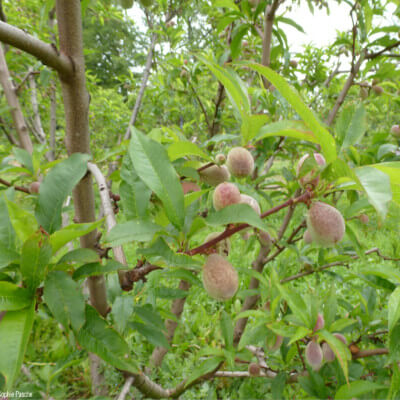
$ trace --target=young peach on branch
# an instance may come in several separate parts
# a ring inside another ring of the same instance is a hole
[[[246,149],[241,147],[235,147],[230,150],[228,154],[226,163],[231,174],[236,177],[243,177],[251,175],[254,169],[254,161],[253,157],[250,152]]]
[[[345,222],[342,215],[337,209],[330,205],[319,201],[317,201],[310,206],[307,218],[307,227],[310,233],[313,242],[322,246],[332,246],[342,240],[345,230]]]
[[[223,301],[228,300],[234,296],[238,288],[239,282],[237,271],[235,269],[224,257],[218,254],[211,254],[207,259],[203,267],[202,274],[203,285],[208,294],[214,299]]]

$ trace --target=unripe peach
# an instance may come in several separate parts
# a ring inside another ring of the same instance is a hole
[[[188,60],[187,59],[183,59],[185,60],[183,61],[186,66],[188,64]]]
[[[233,267],[224,257],[218,254],[211,254],[207,259],[205,264],[203,267],[202,275],[203,285],[208,294],[213,298],[217,300],[227,300],[233,297],[237,290],[239,284],[237,271]]]
[[[298,63],[295,59],[291,59],[289,63],[291,67],[296,68],[298,67]]]
[[[316,323],[314,327],[313,333],[324,328],[325,324],[324,317],[322,313],[318,313]]]
[[[368,224],[369,220],[369,219],[368,215],[364,214],[360,214],[358,217],[358,219],[359,219],[361,223],[366,224]]]
[[[257,363],[253,363],[255,362],[251,363],[250,363],[248,367],[248,371],[251,376],[259,376],[260,372],[260,365]]]
[[[267,342],[266,347],[268,351],[273,352],[274,352],[280,348],[283,342],[283,336],[279,335],[275,335],[275,336],[271,338],[271,336]]]
[[[336,244],[343,238],[345,230],[345,222],[340,212],[332,206],[322,202],[314,202],[309,210],[307,218],[307,227],[314,243],[323,246],[331,246]]]
[[[297,165],[296,170],[296,174],[299,179],[299,182],[302,187],[304,187],[309,184],[315,186],[318,184],[319,180],[318,171],[313,169],[304,175],[302,172],[303,165],[306,160],[309,156],[309,154],[304,154],[300,159]],[[319,166],[324,166],[326,163],[325,159],[322,154],[318,153],[313,154],[314,159]]]
[[[238,188],[232,183],[225,182],[220,184],[215,188],[213,196],[213,204],[216,211],[220,210],[227,206],[239,203],[241,199],[241,196]]]
[[[391,128],[391,132],[394,136],[399,137],[400,137],[400,125],[393,125]]]
[[[212,245],[211,249],[215,249],[218,254],[228,256],[230,251],[231,246],[230,244],[230,240],[229,238],[225,238],[217,243],[213,246]],[[212,233],[211,233],[206,237],[204,241],[205,243],[210,241],[214,239],[219,236],[222,232],[214,232]]]
[[[35,193],[35,194],[39,193],[40,183],[36,181],[31,183],[29,189],[30,193]]]
[[[304,233],[303,235],[303,239],[306,244],[308,244],[312,243],[312,238],[309,230],[307,229]]]
[[[120,0],[120,3],[121,5],[124,9],[128,9],[132,7],[133,5],[133,0]]]
[[[333,336],[335,336],[338,340],[342,341],[343,344],[347,345],[347,340],[344,335],[343,335],[340,333],[334,333]]]
[[[378,84],[379,83],[379,79],[375,78],[372,80],[372,85],[374,86]]]
[[[272,244],[272,239],[270,235],[267,231],[265,231],[261,230],[263,231],[258,231],[258,239],[261,245],[265,247],[269,250],[271,248]]]
[[[195,192],[200,191],[200,188],[196,183],[187,181],[182,181],[181,183],[184,195],[190,192]]]
[[[240,197],[240,203],[242,204],[246,204],[250,205],[255,212],[259,215],[261,215],[261,210],[259,204],[256,199],[255,199],[252,197],[245,194],[241,194]]]
[[[244,177],[249,175],[253,172],[254,166],[254,161],[253,157],[250,152],[246,149],[241,147],[235,147],[230,150],[228,154],[226,163],[229,170],[232,175],[236,177]]]
[[[307,344],[305,352],[305,356],[308,363],[312,368],[313,370],[317,370],[321,367],[323,358],[323,353],[321,347],[316,341],[312,340]]]
[[[183,69],[182,69],[180,73],[180,77],[182,78],[186,78],[188,75],[188,74],[187,70]]]
[[[383,92],[384,91],[382,87],[377,85],[373,85],[375,86],[372,86],[372,89],[377,95],[381,95]]]
[[[334,360],[335,359],[335,355],[329,344],[325,342],[322,346],[323,354],[323,358],[328,362],[330,362]],[[347,341],[345,337],[342,334],[338,333],[334,333],[333,336],[335,336],[338,340],[342,341],[345,345],[347,345]]]
[[[242,47],[247,47],[249,43],[248,42],[247,40],[243,40],[242,43]]]
[[[213,165],[201,171],[200,170],[199,175],[201,180],[209,185],[214,186],[216,186],[221,183],[226,181],[230,179],[230,174],[226,166],[223,166]]]
[[[323,357],[325,361],[330,362],[334,361],[335,357],[335,355],[334,353],[328,344],[329,343],[324,342],[322,345],[322,347]]]
[[[362,100],[365,100],[368,96],[368,89],[367,89],[364,87],[360,87],[360,96]]]
[[[216,155],[215,160],[216,164],[221,165],[226,161],[226,158],[224,154],[220,153]]]

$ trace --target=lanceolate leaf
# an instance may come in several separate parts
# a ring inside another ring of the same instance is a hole
[[[72,191],[75,186],[83,177],[87,170],[87,162],[90,158],[88,154],[74,153],[67,159],[54,166],[46,176],[41,184],[36,212],[36,216],[38,221],[47,232],[51,234],[60,228],[61,224],[61,214],[63,202]]]
[[[3,246],[1,242],[0,243],[0,269],[1,269],[7,266],[11,263],[15,261],[19,258],[19,254],[13,250]]]
[[[0,373],[3,374],[6,379],[5,390],[10,391],[13,387],[16,378],[20,372],[21,366],[29,338],[33,323],[34,316],[35,302],[32,302],[31,307],[16,311],[7,311],[3,318],[0,321]]]
[[[135,169],[141,180],[154,192],[164,205],[166,214],[170,222],[179,230],[183,227],[184,221],[184,198],[178,175],[170,162],[166,151],[162,145],[150,139],[135,129],[132,129],[132,137],[129,148],[129,153]]]
[[[113,247],[130,242],[138,241],[143,242],[149,241],[153,239],[154,235],[158,232],[162,230],[162,227],[146,219],[136,219],[124,223],[118,224],[112,228],[110,232],[106,235],[105,240],[108,243]]]
[[[77,335],[77,339],[81,346],[85,348],[88,351],[96,354],[105,361],[119,369],[128,371],[132,373],[137,373],[138,371],[137,367],[134,362],[134,356],[130,354],[129,346],[123,339],[97,312],[93,307],[86,305],[86,322]]]
[[[243,114],[250,114],[250,102],[247,94],[247,90],[243,86],[240,81],[240,78],[236,75],[207,59],[203,57],[199,56],[197,57],[207,66],[220,82],[224,85],[226,89],[231,102],[234,107],[239,115],[243,116]]]
[[[91,276],[99,275],[112,272],[116,272],[122,269],[126,269],[127,267],[120,263],[114,260],[108,260],[104,266],[100,262],[91,263],[83,265],[73,272],[73,279],[76,280],[84,278]]]
[[[79,248],[70,251],[65,254],[59,259],[58,264],[67,263],[91,263],[100,261],[100,257],[99,256],[94,250],[85,248]]]
[[[62,271],[52,271],[47,277],[44,287],[44,298],[50,310],[57,320],[59,322],[66,328],[67,328],[71,325],[74,330],[77,331],[81,328],[85,320],[85,302],[79,285],[66,273]]]
[[[250,115],[244,114],[243,117],[241,129],[242,139],[243,144],[247,143],[260,133],[260,128],[268,122],[269,116],[263,114],[259,115]]]
[[[211,158],[199,147],[196,144],[189,141],[181,141],[173,143],[169,146],[167,150],[169,158],[172,162],[180,158],[190,155],[197,156],[203,159],[211,161]]]
[[[383,163],[371,165],[371,166],[385,173],[389,176],[393,196],[393,200],[398,204],[400,204],[400,162],[386,162],[388,163]]]
[[[343,371],[346,381],[348,381],[348,361],[351,360],[351,354],[348,348],[344,343],[329,332],[325,330],[318,331],[320,337],[326,341],[334,353],[337,358],[340,365]]]
[[[151,191],[139,177],[134,167],[129,153],[127,153],[124,158],[120,174],[122,179],[119,190],[121,198],[122,207],[124,214],[128,220],[140,217],[145,217],[149,206],[149,202],[151,195]]]
[[[13,283],[0,281],[0,311],[9,310],[18,310],[27,307],[32,303],[33,299],[32,295],[30,291],[24,288],[19,287]]]
[[[5,198],[2,196],[0,196],[0,242],[5,248],[10,249],[14,249],[15,245],[15,232],[10,220],[7,204]]]
[[[317,139],[311,130],[306,127],[303,121],[297,120],[282,120],[265,125],[260,129],[258,134],[255,139],[256,141],[261,140],[267,137],[278,136],[286,136],[294,138],[300,140],[306,140],[311,142],[318,143]]]
[[[328,163],[332,161],[336,158],[336,145],[333,137],[317,118],[311,110],[305,105],[297,92],[281,76],[271,69],[259,64],[245,64],[261,74],[267,79],[278,89],[280,93],[294,109],[303,120],[305,124],[312,132],[315,137],[316,142],[320,144],[323,153]]]
[[[344,385],[340,387],[335,396],[335,400],[345,400],[349,399],[358,398],[367,393],[369,398],[375,398],[371,395],[376,390],[382,389],[386,389],[387,386],[369,381],[365,380],[358,380]]]
[[[224,208],[221,210],[216,212],[209,215],[206,219],[207,224],[212,225],[225,225],[231,223],[246,223],[250,225],[258,228],[262,230],[267,230],[267,226],[254,210],[248,205],[244,204],[234,204]]]
[[[190,384],[198,378],[217,369],[220,364],[224,361],[224,357],[217,356],[219,357],[215,357],[209,358],[200,364],[193,368],[193,372],[188,378],[186,382],[186,386],[190,385]]]
[[[61,248],[68,243],[74,239],[78,238],[87,234],[97,228],[102,224],[103,220],[101,220],[91,223],[72,224],[65,227],[52,234],[50,237],[50,242],[52,246],[53,252],[54,254]]]
[[[142,249],[138,249],[137,253],[145,256],[147,260],[158,265],[160,261],[165,263],[168,266],[179,268],[178,267],[190,269],[197,268],[202,265],[192,257],[182,254],[176,254],[167,244],[162,238],[158,238],[152,246],[148,248]]]
[[[21,260],[20,266],[23,279],[27,286],[32,291],[34,291],[45,277],[50,259],[52,255],[52,248],[48,236],[40,231],[38,231],[27,240],[22,247]]]
[[[23,208],[17,204],[7,199],[6,200],[10,220],[15,232],[19,239],[23,242],[29,238],[38,228],[37,222],[33,214]]]
[[[387,212],[389,203],[392,199],[390,180],[389,176],[385,173],[371,166],[356,168],[355,172],[360,182],[368,197],[369,201],[380,215],[384,218]]]

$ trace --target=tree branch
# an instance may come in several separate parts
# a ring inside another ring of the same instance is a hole
[[[29,135],[28,130],[24,116],[22,112],[22,109],[15,91],[8,68],[6,61],[5,56],[2,45],[0,43],[0,83],[3,88],[6,99],[9,106],[15,127],[19,140],[19,145],[31,154],[33,150],[33,146]]]
[[[354,81],[355,77],[356,77],[365,58],[365,50],[360,55],[358,60],[352,69],[341,91],[333,108],[329,114],[326,123],[329,126],[331,126],[337,114],[339,109],[343,103],[346,96]]]
[[[192,256],[198,254],[204,253],[205,250],[213,246],[222,240],[250,226],[247,224],[240,224],[234,227],[227,227],[220,235],[213,239],[191,250],[185,252],[185,254]],[[301,202],[305,202],[312,198],[313,194],[310,192],[306,192],[298,197],[289,199],[283,203],[268,210],[260,215],[260,218],[264,218],[277,212],[284,208],[288,207]]]
[[[88,169],[93,175],[97,183],[99,190],[101,201],[103,207],[103,211],[106,218],[107,233],[116,225],[116,220],[113,208],[109,194],[107,183],[105,178],[98,167],[94,164],[89,162],[88,165]],[[125,254],[123,250],[122,246],[114,246],[113,249],[114,256],[117,261],[126,266],[127,266],[127,262]],[[118,271],[118,275],[121,288],[124,290],[131,289],[131,284],[125,271]]]
[[[74,72],[74,67],[70,59],[64,53],[58,53],[57,49],[51,45],[44,42],[27,33],[22,30],[4,22],[0,21],[0,41],[16,47],[34,56],[44,64],[56,70],[61,76],[66,77],[72,76]]]
[[[2,184],[9,187],[14,187],[15,190],[23,192],[28,194],[30,193],[29,189],[21,186],[15,186],[11,183],[1,178],[0,179],[0,184]]]
[[[153,58],[153,54],[158,34],[154,32],[152,35],[147,57],[140,88],[134,107],[130,121],[128,125],[127,130],[124,137],[124,140],[128,140],[131,136],[131,132],[130,127],[135,125],[137,117],[142,101],[147,84],[150,73]]]

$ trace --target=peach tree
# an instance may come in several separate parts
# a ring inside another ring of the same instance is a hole
[[[264,397],[279,398],[296,395],[338,399],[371,396],[397,399],[399,387],[400,276],[396,268],[400,259],[397,246],[400,173],[397,151],[398,123],[390,116],[390,128],[371,137],[367,116],[378,95],[393,97],[399,92],[399,79],[380,85],[372,80],[374,63],[400,46],[394,27],[372,28],[371,17],[381,9],[372,2],[354,2],[349,13],[353,20],[351,69],[341,88],[328,85],[310,101],[316,89],[310,83],[306,93],[285,69],[305,67],[308,60],[290,60],[282,44],[275,58],[271,56],[272,25],[278,24],[277,37],[284,42],[280,24],[297,24],[277,12],[283,1],[239,2],[217,1],[219,27],[229,47],[229,56],[218,57],[211,51],[196,52],[193,70],[183,61],[180,85],[192,88],[208,128],[207,140],[186,136],[176,127],[162,126],[147,132],[136,126],[137,102],[125,138],[105,161],[114,161],[108,178],[101,172],[105,162],[91,155],[89,128],[90,97],[87,92],[81,17],[89,2],[58,0],[46,9],[57,22],[58,42],[51,44],[4,21],[0,21],[0,41],[32,55],[58,74],[64,109],[66,156],[49,155],[36,118],[35,138],[42,146],[33,145],[7,66],[4,50],[0,50],[0,79],[15,124],[16,146],[3,157],[0,199],[0,388],[3,398],[19,387],[34,323],[45,315],[56,323],[70,351],[50,367],[45,385],[36,388],[42,397],[52,396],[53,383],[69,368],[89,358],[94,396],[115,395],[101,369],[117,375],[121,400],[131,391],[145,398],[191,398],[191,390],[214,399],[213,384],[219,396]],[[202,81],[218,84],[213,123],[197,91]],[[152,6],[164,18],[162,26],[173,34],[172,16],[184,14],[183,9],[141,2],[148,16]],[[386,224],[388,214],[394,221],[395,230],[384,249],[371,245],[373,234]],[[239,56],[247,51],[253,55],[262,44],[261,64]],[[363,102],[350,101],[338,112],[356,85]],[[226,121],[218,114],[226,92]],[[255,42],[254,49],[241,40],[247,35]],[[398,105],[384,104],[390,115]],[[122,1],[121,6],[131,8],[132,1]],[[265,19],[265,29],[260,31],[259,19]],[[362,72],[364,82],[355,81]],[[317,83],[321,71],[314,71]],[[382,33],[380,40],[369,38]],[[342,38],[345,50],[349,40]]]

